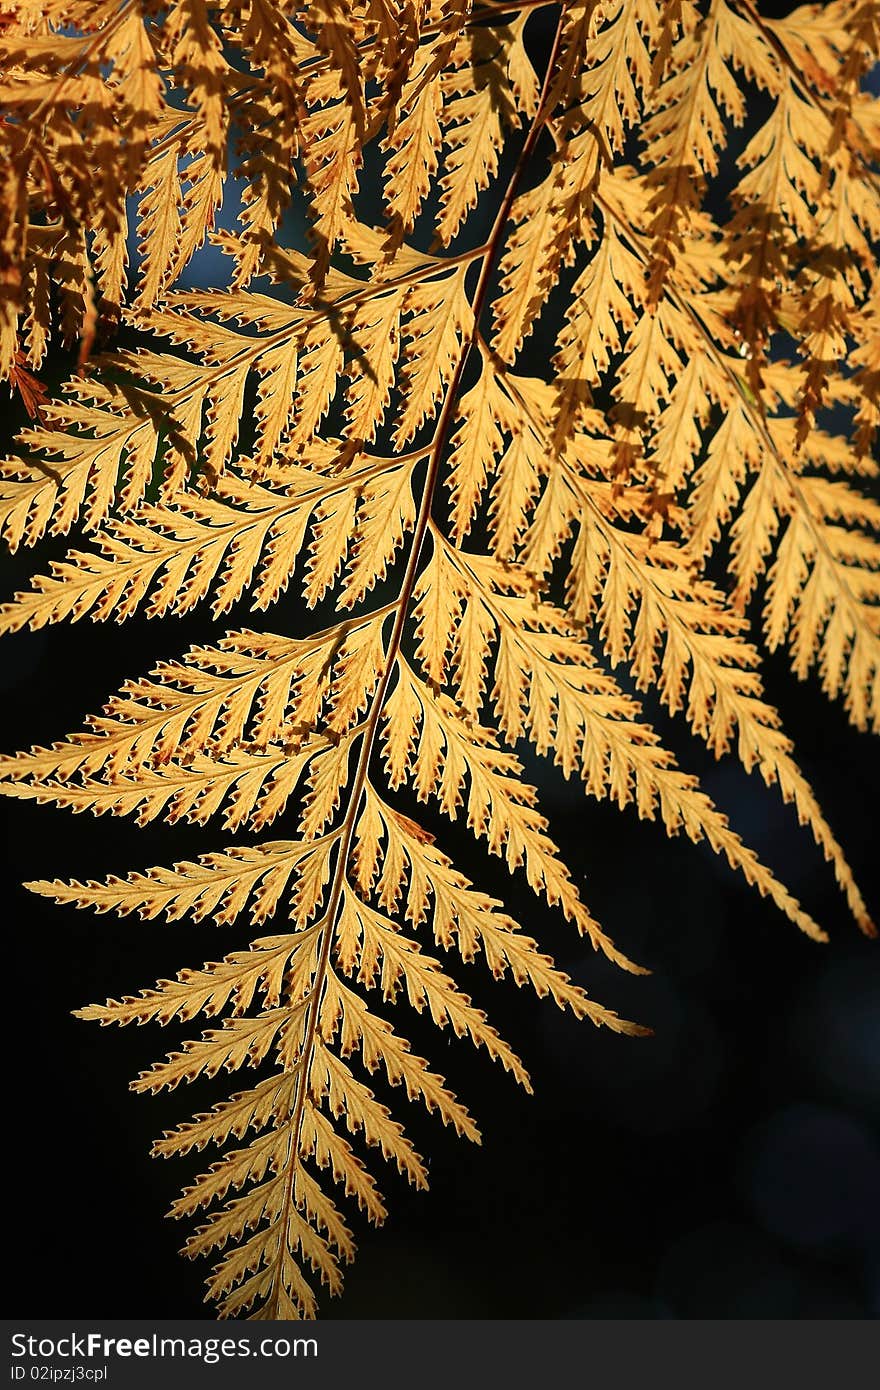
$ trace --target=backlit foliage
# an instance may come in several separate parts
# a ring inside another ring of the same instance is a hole
[[[524,1066],[453,979],[457,954],[618,1032],[637,1032],[569,980],[497,900],[469,881],[402,807],[434,800],[616,964],[635,970],[591,915],[556,848],[520,759],[527,742],[593,795],[707,843],[809,936],[824,934],[664,745],[643,711],[643,694],[681,717],[712,750],[759,774],[815,837],[863,931],[873,930],[848,864],[765,694],[747,608],[757,598],[763,647],[788,649],[796,674],[816,680],[862,730],[880,727],[880,505],[870,499],[880,402],[878,275],[880,116],[864,80],[878,57],[880,6],[841,0],[770,21],[748,0],[572,0],[561,6],[474,0],[251,0],[219,5],[202,0],[13,0],[2,8],[0,367],[32,417],[0,467],[0,525],[11,548],[76,531],[76,543],[1,610],[2,629],[213,608],[217,638],[124,684],[81,733],[1,760],[2,792],[79,811],[222,824],[214,853],[101,881],[31,883],[34,891],[102,912],[253,926],[252,938],[140,993],[80,1010],[103,1024],[194,1022],[208,1027],[137,1078],[138,1092],[240,1071],[233,1095],[158,1140],[159,1155],[222,1147],[173,1212],[201,1218],[185,1249],[217,1258],[208,1288],[222,1315],[313,1316],[318,1282],[336,1294],[354,1245],[333,1187],[375,1222],[386,1208],[359,1151],[365,1141],[421,1188],[426,1167],[365,1073],[377,1072],[473,1141],[475,1120],[381,1013],[396,996],[486,1051],[527,1088]],[[40,377],[52,337],[79,350],[79,366],[60,398],[48,401]],[[229,257],[226,288],[188,289],[180,276],[206,243]],[[253,610],[253,626],[223,617],[242,600]]]

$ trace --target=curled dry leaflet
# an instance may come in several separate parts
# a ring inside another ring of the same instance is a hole
[[[193,1022],[195,1035],[133,1082],[141,1093],[229,1073],[227,1093],[155,1144],[163,1157],[207,1149],[206,1170],[175,1203],[174,1215],[195,1219],[184,1251],[214,1258],[207,1291],[223,1316],[313,1317],[321,1284],[336,1295],[355,1246],[347,1223],[386,1215],[373,1171],[383,1158],[421,1188],[426,1168],[399,1121],[391,1084],[474,1142],[475,1119],[384,1016],[397,996],[487,1052],[528,1089],[523,1064],[455,981],[457,959],[475,961],[597,1026],[640,1033],[572,982],[496,899],[466,877],[412,812],[423,801],[458,819],[525,884],[622,970],[637,970],[594,919],[558,851],[518,755],[528,741],[590,794],[707,843],[804,933],[824,932],[738,834],[645,718],[643,696],[676,714],[712,749],[759,775],[816,839],[861,930],[874,931],[846,858],[762,689],[759,649],[787,648],[797,676],[816,680],[862,730],[880,727],[880,504],[870,498],[880,406],[880,112],[867,83],[880,47],[880,5],[840,0],[770,20],[749,0],[573,0],[561,5],[474,0],[167,0],[5,0],[2,12],[2,371],[31,418],[0,466],[0,524],[12,549],[76,530],[77,542],[0,610],[3,630],[212,608],[216,637],[129,679],[82,731],[1,760],[2,792],[80,812],[220,823],[214,852],[102,881],[30,883],[34,892],[95,911],[235,925],[237,948],[135,994],[79,1010],[101,1024]],[[43,366],[52,340],[80,352],[68,385],[50,400]],[[186,266],[208,254],[224,289],[187,289]]]

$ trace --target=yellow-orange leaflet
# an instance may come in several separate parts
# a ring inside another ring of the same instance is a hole
[[[184,1252],[215,1259],[207,1290],[223,1316],[313,1317],[320,1285],[337,1295],[355,1243],[343,1205],[379,1223],[386,1207],[358,1147],[372,1147],[420,1189],[428,1170],[387,1103],[397,1088],[474,1142],[477,1120],[382,1013],[396,999],[481,1049],[527,1089],[526,1067],[456,980],[456,960],[475,961],[600,1027],[641,1034],[559,968],[504,904],[461,873],[435,836],[435,815],[459,820],[508,871],[618,967],[639,973],[590,910],[523,766],[524,741],[595,797],[709,846],[812,939],[825,931],[729,823],[649,719],[650,700],[776,790],[821,848],[861,929],[875,930],[853,873],[761,682],[761,651],[787,645],[797,676],[814,676],[860,728],[880,728],[880,527],[873,445],[880,422],[878,105],[863,82],[880,46],[877,5],[841,0],[770,22],[749,1],[535,0],[310,0],[310,4],[24,0],[2,14],[0,101],[0,369],[32,417],[0,459],[0,530],[12,549],[71,534],[71,547],[0,608],[0,631],[211,608],[216,635],[128,680],[78,733],[0,759],[2,794],[74,812],[222,826],[218,847],[168,865],[61,883],[50,866],[31,889],[77,908],[256,929],[200,966],[78,1013],[102,1024],[189,1022],[198,1030],[133,1083],[143,1093],[237,1072],[239,1089],[157,1141],[158,1155],[218,1151],[172,1209],[199,1222]],[[48,403],[40,379],[52,343],[78,350],[78,369]],[[215,267],[199,289],[180,279],[206,247]],[[551,13],[552,47],[535,43],[537,11]],[[431,831],[412,814],[414,803],[433,803]]]

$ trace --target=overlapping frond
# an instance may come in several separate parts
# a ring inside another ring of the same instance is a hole
[[[30,417],[0,465],[0,530],[12,549],[74,533],[70,548],[0,609],[3,632],[73,621],[187,614],[205,603],[235,625],[122,686],[79,733],[0,759],[0,793],[72,811],[221,827],[220,847],[123,875],[28,885],[66,905],[146,919],[210,921],[237,933],[210,961],[78,1013],[101,1024],[208,1023],[134,1081],[146,1093],[239,1071],[235,1092],[157,1141],[163,1157],[215,1146],[218,1157],[176,1202],[172,1214],[200,1221],[184,1251],[217,1260],[207,1288],[223,1316],[313,1317],[318,1283],[337,1294],[355,1245],[341,1201],[380,1223],[386,1206],[358,1149],[372,1146],[415,1187],[427,1186],[427,1168],[387,1103],[400,1091],[476,1142],[476,1120],[385,1014],[404,1001],[530,1087],[524,1064],[458,982],[455,961],[477,962],[600,1027],[640,1033],[559,968],[505,906],[457,869],[437,827],[458,819],[509,873],[619,967],[640,972],[591,914],[523,768],[527,743],[586,792],[710,847],[813,939],[826,934],[661,740],[655,704],[780,792],[830,863],[858,926],[874,932],[859,886],[762,684],[760,648],[789,647],[796,675],[817,678],[860,728],[880,728],[880,515],[872,450],[880,417],[877,287],[880,121],[864,78],[879,55],[876,4],[842,0],[771,22],[747,0],[510,3],[499,0],[334,0],[85,4],[17,4],[2,21],[0,368]],[[56,400],[40,380],[52,337],[79,350],[79,369]],[[183,278],[205,246],[213,279]]]

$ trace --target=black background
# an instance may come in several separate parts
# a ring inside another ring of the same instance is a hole
[[[594,913],[623,949],[655,973],[641,980],[613,971],[472,845],[463,829],[430,822],[462,868],[505,899],[525,925],[594,996],[657,1030],[652,1039],[631,1040],[592,1030],[472,968],[457,973],[530,1067],[537,1095],[526,1097],[483,1057],[409,1015],[398,1025],[448,1078],[482,1125],[483,1146],[469,1147],[396,1095],[393,1103],[430,1161],[431,1193],[412,1194],[394,1172],[381,1173],[391,1217],[378,1233],[352,1215],[360,1249],[342,1302],[322,1309],[330,1317],[866,1317],[880,1307],[880,946],[861,940],[809,835],[774,793],[729,763],[718,764],[680,727],[675,748],[744,835],[830,931],[830,945],[812,945],[704,848],[667,840],[660,828],[585,799],[547,764],[529,763],[554,834]],[[69,1017],[78,1005],[137,989],[244,942],[245,930],[113,920],[54,906],[18,887],[30,877],[93,877],[175,860],[228,842],[224,832],[99,820],[3,799],[6,1053],[6,1250],[15,1285],[6,1312],[19,1316],[210,1317],[200,1298],[202,1269],[177,1258],[184,1230],[159,1218],[194,1167],[147,1157],[152,1137],[220,1094],[210,1085],[153,1099],[131,1095],[127,1081],[178,1039],[155,1029],[102,1030]],[[205,617],[112,625],[89,624],[4,639],[0,689],[4,748],[49,741],[76,729],[121,683],[208,634]],[[855,732],[813,679],[799,686],[779,656],[766,663],[768,696],[780,708],[798,756],[874,910],[880,912],[875,815],[879,768],[875,742]],[[34,557],[4,560],[3,593],[22,587]],[[533,341],[537,367],[551,349],[540,330]],[[54,541],[44,548],[38,568],[64,548]]]

